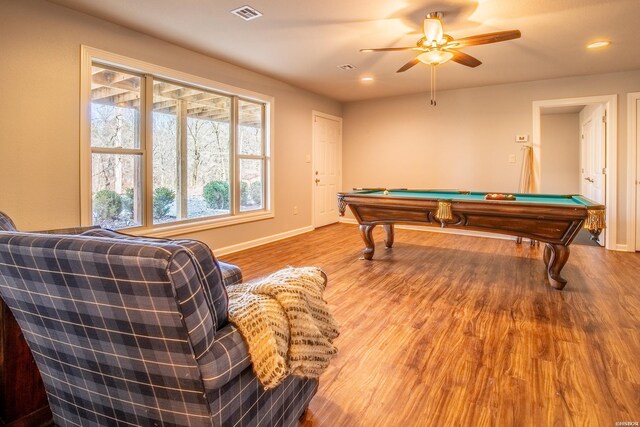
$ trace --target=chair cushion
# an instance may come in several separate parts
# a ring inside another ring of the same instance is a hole
[[[206,292],[209,296],[211,305],[211,309],[214,314],[215,326],[216,331],[228,323],[228,298],[220,267],[211,250],[207,245],[200,241],[187,239],[165,239],[133,236],[101,228],[97,228],[82,233],[83,236],[88,236],[112,238],[128,240],[136,242],[140,244],[161,245],[168,243],[182,247],[189,252],[196,262],[201,279],[207,286]]]
[[[14,223],[9,216],[4,213],[0,211],[0,231],[16,231],[16,228]]]
[[[242,282],[243,278],[241,269],[236,265],[220,261],[217,261],[220,267],[222,272],[223,282],[226,287],[238,284]]]
[[[215,336],[215,340],[209,351],[198,362],[200,365],[204,385],[207,390],[215,390],[234,380],[242,371],[251,366],[251,360],[244,339],[237,329],[233,324],[229,323],[224,327],[218,330]]]

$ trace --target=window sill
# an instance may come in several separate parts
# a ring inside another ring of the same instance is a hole
[[[193,220],[176,224],[162,224],[149,228],[140,228],[126,229],[118,230],[136,236],[161,237],[170,237],[187,234],[217,228],[274,218],[274,211],[260,211],[256,212],[246,213],[228,217],[200,220]]]

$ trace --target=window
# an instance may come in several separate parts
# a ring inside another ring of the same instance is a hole
[[[270,137],[269,133],[272,107],[270,98],[151,65],[118,57],[116,62],[106,53],[84,47],[87,73],[83,87],[89,94],[83,122],[87,122],[88,155],[83,156],[84,169],[91,177],[83,175],[83,223],[100,225],[107,228],[141,230],[169,234],[240,222],[272,217]]]
[[[239,101],[238,105],[239,111],[239,116],[237,132],[238,136],[238,151],[240,186],[240,211],[262,209],[264,204],[263,190],[264,174],[264,144],[262,128],[264,109],[262,105],[246,101]]]
[[[232,97],[161,80],[154,80],[153,87],[153,187],[154,223],[163,223],[184,219],[203,218],[231,214],[232,188],[231,148],[232,138],[230,126],[234,99]],[[172,201],[170,195],[176,195]]]

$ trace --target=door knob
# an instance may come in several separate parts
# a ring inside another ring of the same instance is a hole
[[[590,177],[585,177],[584,179],[589,182],[592,183],[594,183],[594,180]]]
[[[317,185],[320,181],[320,179],[316,178],[315,181],[315,182]]]

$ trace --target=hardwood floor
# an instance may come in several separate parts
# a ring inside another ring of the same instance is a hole
[[[381,230],[375,230],[376,252],[373,261],[360,260],[363,244],[356,226],[341,224],[321,228],[314,232],[220,258],[241,265],[246,279],[256,278],[288,265],[317,265],[329,275],[329,286],[325,294],[342,329],[336,344],[341,352],[321,378],[319,389],[302,426],[614,426],[618,421],[640,421],[640,254],[612,252],[595,247],[571,245],[571,255],[562,275],[569,281],[564,291],[552,290],[546,282],[541,246],[516,245],[514,241],[438,234],[397,229],[394,249],[385,250]]]

